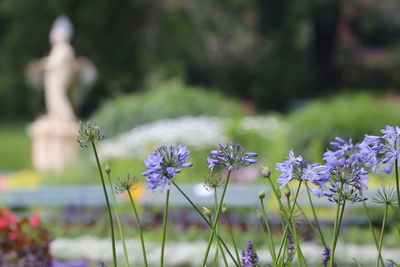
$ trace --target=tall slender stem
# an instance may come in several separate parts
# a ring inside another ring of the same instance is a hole
[[[297,199],[299,194],[302,181],[299,182],[299,185],[296,191],[296,192],[293,205],[289,210],[289,215],[288,213],[285,209],[282,202],[280,193],[276,188],[274,184],[271,179],[267,179],[269,182],[277,199],[280,209],[282,213],[285,218],[289,223],[286,224],[284,232],[287,233],[290,229],[291,233],[294,233],[294,230],[291,223],[290,224],[291,218],[290,214],[292,214],[295,206],[297,202]],[[300,262],[300,258],[305,262],[304,256],[302,252],[300,247],[298,247],[299,260]],[[284,244],[286,244],[283,239],[281,243],[280,252]],[[295,240],[296,242],[297,237],[296,235]]]
[[[220,249],[221,254],[223,258],[224,262],[226,266],[227,267],[228,267],[228,265],[225,254],[221,246],[220,242],[218,238],[216,238],[216,242],[217,246],[216,249],[216,253],[218,253],[218,249]],[[214,201],[215,211],[217,208],[218,203],[217,201],[218,197],[217,196],[217,191],[215,187],[214,189]],[[219,228],[218,225],[215,229],[215,236],[219,236]]]
[[[101,180],[103,191],[105,198],[107,206],[108,214],[110,223],[111,233],[112,248],[113,260],[114,267],[117,267],[117,261],[116,252],[115,239],[114,228],[110,205],[106,187],[105,185],[104,178],[102,171],[102,170],[95,145],[93,141],[91,141],[91,143],[93,150],[95,156],[96,162]]]
[[[125,263],[126,267],[129,267],[129,261],[128,256],[125,239],[121,222],[120,218],[120,214],[117,202],[113,188],[111,180],[110,174],[111,173],[106,171],[107,176],[110,190],[112,196],[114,209],[116,216],[119,232],[122,243],[124,255]]]
[[[224,217],[225,217],[225,221],[227,225],[228,230],[231,237],[231,240],[233,244],[235,251],[236,257],[238,262],[240,262],[240,259],[238,250],[236,242],[234,237],[232,228],[229,221],[227,214],[225,214]]]
[[[130,191],[128,189],[127,192],[130,199],[131,204],[133,208],[138,228],[139,234],[140,234],[141,244],[143,256],[144,263],[146,267],[148,267],[147,257],[146,252],[144,241],[143,232],[139,216],[134,202]]]
[[[229,181],[231,175],[231,171],[229,171],[224,186],[222,194],[218,207],[215,217],[214,222],[212,226],[212,232],[210,236],[206,250],[206,252],[203,259],[202,265],[203,267],[207,265],[206,264],[212,241],[214,236],[216,225],[217,225],[222,206],[226,191]]]
[[[342,200],[343,182],[342,184],[339,193],[338,204],[335,221],[335,224],[333,236],[333,241],[331,257],[329,266],[332,267],[333,267],[335,251],[336,250],[337,240],[339,235],[340,227],[345,207],[346,200],[344,198],[343,200],[343,204],[340,204]]]
[[[307,193],[311,208],[312,208],[312,211],[315,223],[320,236],[321,242],[322,242],[324,247],[327,248],[327,244],[326,244],[324,236],[320,227],[319,221],[317,216],[315,210],[312,200],[309,188],[307,184],[308,183],[305,183],[307,191]]]
[[[269,252],[271,253],[271,246],[270,241],[265,231],[263,223],[262,217],[259,217],[259,225],[261,230],[263,234],[268,247]],[[274,259],[273,262],[273,266],[276,266],[275,263]],[[271,256],[272,258],[272,255]]]
[[[260,199],[262,212],[266,225],[269,236],[270,250],[271,255],[273,262],[274,266],[276,263],[276,258],[275,247],[273,238],[271,229],[270,227],[268,218],[265,210],[264,203],[262,199]]]
[[[297,231],[293,214],[294,206],[296,202],[294,203],[293,208],[291,206],[289,198],[287,199],[288,203],[289,212],[290,220],[288,224],[291,224],[291,229],[290,229],[294,240],[299,257],[298,258],[298,266],[301,266],[301,261],[302,259],[305,263],[305,260],[301,250],[298,239]],[[301,184],[301,182],[299,185],[299,189]]]
[[[180,187],[172,180],[172,183],[185,198],[192,206],[196,211],[203,219],[210,228],[212,229],[212,225],[200,210]],[[237,262],[227,246],[220,236],[218,236],[219,239],[221,243],[224,247],[225,249],[228,253],[234,263],[236,267],[240,267],[238,262]]]
[[[395,167],[396,183],[397,195],[399,210],[400,212],[400,188],[399,175],[398,168],[399,168],[398,164],[398,160],[396,157],[395,163]]]
[[[278,263],[282,252],[282,250],[284,246],[285,243],[286,245],[286,240],[289,229],[288,227],[285,227],[285,230],[284,230],[280,245],[279,251],[278,252],[277,261]]]
[[[297,207],[301,212],[302,213],[304,218],[310,226],[315,234],[318,236],[321,241],[322,244],[322,238],[321,240],[320,234],[314,226],[313,224],[307,216],[303,209],[301,207],[298,203],[296,203]],[[326,248],[325,244],[324,247]]]
[[[217,255],[219,251],[223,251],[221,244],[219,239],[217,239],[218,241],[216,242],[219,249],[219,250],[218,249],[216,250],[216,254],[214,255]],[[224,263],[225,265],[225,267],[229,267],[226,257],[222,253]],[[218,265],[218,260],[217,258],[219,257],[215,257],[214,260],[213,266],[214,264]],[[208,220],[211,226],[212,221],[211,218],[211,216],[209,216],[209,220]]]
[[[214,256],[214,258],[213,267],[218,267],[218,250],[217,248]]]
[[[164,251],[165,247],[166,233],[167,219],[168,213],[169,201],[170,189],[167,190],[166,199],[164,212],[163,221],[163,234],[162,238],[161,251],[160,266],[163,267],[164,265]]]
[[[363,206],[365,211],[367,215],[368,222],[370,230],[374,240],[374,243],[378,251],[379,247],[377,239],[375,234],[374,231],[372,224],[370,215],[367,207],[365,201],[363,201]],[[384,262],[382,257],[380,254],[380,260],[383,266],[384,266]]]
[[[388,209],[388,205],[385,205],[385,210],[382,225],[380,238],[379,243],[378,250],[378,254],[376,263],[376,267],[379,267],[379,260],[382,256],[381,257],[381,252],[383,240],[385,227],[387,217]],[[385,266],[383,265],[382,265],[383,267]]]

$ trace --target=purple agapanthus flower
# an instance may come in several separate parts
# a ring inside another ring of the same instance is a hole
[[[366,166],[371,167],[372,171],[379,173],[381,167],[385,173],[390,174],[392,173],[394,164],[396,159],[400,160],[400,127],[385,126],[387,127],[381,130],[382,136],[374,136],[366,135],[363,142],[361,144],[361,152],[367,160]]]
[[[74,260],[72,261],[64,262],[57,260],[52,260],[51,267],[86,267],[88,266],[88,262],[85,260]]]
[[[360,202],[367,199],[363,194],[364,190],[368,189],[366,184],[370,179],[366,176],[369,172],[364,168],[365,164],[365,156],[360,152],[361,148],[360,144],[353,144],[351,139],[347,141],[337,137],[334,142],[331,143],[333,150],[328,150],[324,153],[323,158],[325,162],[323,174],[327,176],[328,183],[319,186],[319,188],[311,191],[318,197],[326,196],[330,201],[338,203],[340,201],[349,200],[355,202]]]
[[[331,251],[330,249],[326,247],[323,251],[322,255],[323,257],[322,262],[325,267],[326,267],[328,263],[330,260],[331,255]]]
[[[280,185],[280,189],[287,185],[290,181],[295,180],[304,181],[308,181],[318,186],[323,185],[326,181],[326,175],[324,175],[325,168],[317,164],[309,164],[304,160],[302,156],[295,157],[294,152],[291,150],[286,161],[282,163],[276,163],[277,168],[276,169],[281,172],[277,180]]]
[[[213,150],[210,152],[211,156],[207,158],[208,168],[211,170],[213,170],[215,166],[222,166],[226,168],[230,171],[235,170],[233,169],[238,169],[243,166],[248,166],[257,162],[253,157],[257,157],[257,153],[250,152],[246,152],[244,148],[240,144],[236,144],[232,142],[225,146],[219,145],[220,150]]]
[[[161,192],[166,188],[170,190],[171,179],[176,176],[176,174],[180,172],[181,168],[188,167],[192,166],[192,163],[188,163],[190,151],[186,147],[179,145],[175,148],[176,147],[172,146],[161,146],[144,161],[145,166],[147,170],[141,174],[146,177],[147,188],[153,190],[159,187]]]
[[[243,250],[241,254],[241,259],[242,267],[258,266],[260,263],[259,257],[256,252],[254,248],[253,244],[251,240],[249,240],[247,246],[246,250]]]
[[[293,237],[290,230],[288,232],[286,243],[287,241],[287,255],[284,264],[284,266],[288,266],[289,262],[291,262],[293,260],[295,253],[295,249]]]

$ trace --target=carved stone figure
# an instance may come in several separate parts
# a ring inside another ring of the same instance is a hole
[[[67,94],[73,70],[74,50],[69,42],[72,35],[72,25],[66,17],[61,17],[56,20],[50,33],[50,40],[52,47],[49,55],[44,62],[44,77],[45,99],[48,116],[61,120],[75,120],[74,113]]]
[[[32,138],[32,159],[34,167],[41,171],[56,171],[60,170],[77,155],[77,145],[76,140],[78,125],[68,94],[72,79],[78,80],[78,84],[82,86],[92,85],[96,78],[96,70],[92,63],[87,58],[75,58],[74,50],[70,43],[73,32],[72,23],[64,16],[60,16],[54,23],[49,36],[50,42],[52,47],[49,56],[29,64],[27,70],[27,78],[30,83],[37,87],[44,87],[46,114],[42,115],[33,123],[28,127],[28,132]]]

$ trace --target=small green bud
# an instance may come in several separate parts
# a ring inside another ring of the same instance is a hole
[[[257,218],[260,219],[262,218],[262,216],[259,210],[257,210]]]
[[[223,203],[222,209],[222,213],[225,214],[228,212],[228,207],[224,204]]]
[[[264,199],[265,197],[265,192],[266,191],[262,190],[258,193],[260,194],[258,195],[260,199]]]
[[[270,178],[271,172],[269,168],[267,167],[263,167],[261,170],[261,175],[265,178]]]
[[[105,169],[105,173],[108,174],[112,173],[111,172],[111,168],[107,166]]]
[[[205,207],[203,207],[203,212],[206,216],[211,217],[212,215],[212,211]]]
[[[285,195],[288,199],[289,198],[291,194],[290,190],[286,190],[288,191],[285,191]]]

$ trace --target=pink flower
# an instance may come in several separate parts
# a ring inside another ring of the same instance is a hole
[[[0,217],[0,230],[3,230],[8,228],[8,223],[6,219]]]
[[[30,225],[32,228],[36,228],[40,227],[41,223],[41,216],[38,214],[36,214],[32,216],[29,221]]]
[[[19,237],[19,233],[17,232],[10,232],[8,235],[9,240],[12,240],[13,241],[18,239]]]

